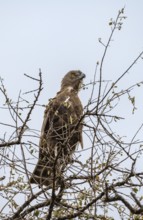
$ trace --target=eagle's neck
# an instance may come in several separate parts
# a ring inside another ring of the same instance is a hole
[[[77,90],[73,87],[72,86],[68,86],[66,89],[67,92],[77,94],[78,92],[78,90]]]
[[[68,92],[72,92],[75,91],[73,87],[72,86],[68,86],[67,88]]]
[[[78,93],[78,89],[77,91],[74,87],[70,86],[66,86],[61,88],[61,92],[65,91],[70,93],[74,93],[77,94]]]

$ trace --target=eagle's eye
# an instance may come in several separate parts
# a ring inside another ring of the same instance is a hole
[[[77,75],[77,73],[75,72],[71,72],[71,77],[72,79],[76,77]]]

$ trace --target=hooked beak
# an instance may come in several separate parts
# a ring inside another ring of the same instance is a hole
[[[80,79],[82,79],[86,77],[87,76],[83,73],[81,73]]]

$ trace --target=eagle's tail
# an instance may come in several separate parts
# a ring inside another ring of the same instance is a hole
[[[59,172],[55,174],[54,173],[53,168],[52,170],[52,166],[43,164],[40,160],[39,160],[33,172],[31,177],[30,178],[29,182],[32,184],[39,184],[37,185],[42,186],[44,185],[50,187],[48,188],[52,188],[53,186],[53,182],[55,182],[54,186],[55,185],[59,185],[59,183],[62,177],[62,173],[60,172]]]

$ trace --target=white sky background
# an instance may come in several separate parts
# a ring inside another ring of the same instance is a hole
[[[65,73],[73,69],[79,69],[86,74],[85,84],[93,79],[96,63],[101,59],[104,47],[98,42],[98,38],[102,38],[103,42],[107,42],[111,30],[108,24],[110,19],[116,17],[119,10],[125,6],[125,14],[127,18],[124,22],[123,28],[115,34],[114,39],[110,46],[104,68],[104,74],[103,78],[107,80],[114,80],[121,75],[124,71],[139,54],[143,49],[143,0],[122,0],[118,1],[114,0],[53,0],[12,0],[0,1],[0,76],[4,78],[4,82],[10,97],[16,99],[20,89],[24,92],[35,88],[34,82],[26,78],[23,74],[26,73],[34,77],[38,77],[39,67],[43,71],[44,89],[39,101],[40,104],[46,104],[49,98],[53,97],[60,88],[60,82]],[[127,135],[132,136],[135,132],[142,122],[143,102],[143,91],[139,88],[135,94],[137,97],[137,101],[138,112],[132,117],[133,122],[131,124],[131,115],[132,109],[126,99],[120,109],[119,115],[123,117],[128,116],[126,122],[119,122],[118,131],[123,135]],[[143,80],[143,62],[141,59],[120,83],[120,88],[124,88]],[[40,111],[36,110],[32,117],[32,127],[40,130],[43,116],[43,112],[40,107]],[[80,94],[83,103],[86,104],[90,95],[89,90],[83,90]],[[0,122],[8,122],[8,117],[2,109]],[[0,133],[4,133],[3,127],[0,127]],[[0,100],[0,106],[2,106],[3,100]]]

